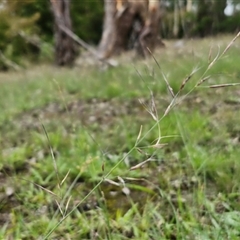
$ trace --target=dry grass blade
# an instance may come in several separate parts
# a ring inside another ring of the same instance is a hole
[[[240,85],[240,83],[231,83],[229,84],[220,84],[207,86],[207,87],[212,88],[221,88],[235,86]]]
[[[60,185],[61,187],[63,183],[64,183],[68,176],[70,172],[70,170],[68,170],[67,174],[65,176],[61,182]]]
[[[147,163],[153,160],[153,159],[150,158],[146,160],[130,168],[130,171],[135,170],[141,168]]]
[[[163,119],[170,111],[175,105],[174,105],[176,101],[177,100],[180,93],[180,92],[179,90],[172,100],[166,109],[163,115],[160,120],[160,122],[162,118]]]
[[[218,45],[218,52],[216,56],[211,62],[208,66],[207,70],[205,71],[208,71],[215,63],[220,57],[220,48]]]
[[[164,117],[168,114],[171,109],[173,105],[173,101],[172,101],[167,108],[164,113],[163,117]]]
[[[160,70],[161,68],[158,62],[154,56],[151,50],[147,47],[147,51],[148,50],[150,54],[153,58],[155,62],[159,68]]]
[[[175,97],[168,106],[164,113],[163,117],[161,118],[164,118],[170,111],[174,105],[176,99],[176,95]]]
[[[125,188],[125,181],[122,179],[124,178],[122,178],[119,176],[117,177],[118,179]]]
[[[104,181],[116,186],[120,186],[120,184],[112,180],[108,179],[104,179]]]
[[[191,79],[192,75],[190,75],[186,78],[185,78],[180,87],[179,91],[181,91],[189,80]]]
[[[152,117],[155,121],[158,121],[158,119],[154,114],[153,112],[147,110]]]
[[[185,78],[182,83],[179,90],[180,91],[184,88],[187,83],[192,77],[200,68],[195,67],[197,68],[193,69],[193,70],[190,74],[190,75]]]
[[[143,104],[143,101],[139,99],[140,104],[142,104],[142,105],[145,109],[152,117],[155,121],[159,121],[158,120],[157,118],[151,110],[150,111],[144,102]]]
[[[160,70],[164,80],[167,86],[168,90],[173,98],[174,98],[175,95],[172,88],[169,83],[164,73],[163,73],[161,68],[158,62],[149,48],[147,48],[147,49],[151,55],[157,65]]]
[[[152,145],[149,147],[161,149],[169,144],[167,143],[161,144],[160,143]]]
[[[172,88],[169,83],[165,74],[161,71],[161,73],[165,82],[167,86],[167,88],[173,98],[174,98],[175,95]]]
[[[18,178],[21,179],[30,183],[34,185],[48,193],[54,196],[55,197],[59,198],[60,197],[53,192],[48,189],[45,188],[40,185],[28,180],[23,178]]]
[[[238,33],[227,46],[223,52],[222,52],[221,56],[223,56],[229,49],[236,40],[240,35],[240,30]]]
[[[72,197],[71,195],[68,199],[68,200],[65,207],[65,214],[67,212],[71,198]]]
[[[64,214],[62,210],[60,205],[56,199],[55,201],[56,203],[60,212],[61,212],[62,216],[64,216]]]
[[[35,185],[48,193],[49,193],[54,196],[57,197],[58,197],[55,193],[46,188],[42,187],[42,186],[35,183],[32,183]]]
[[[144,151],[139,148],[136,148],[137,151],[146,156],[148,155],[144,152]]]
[[[240,32],[238,32],[238,33],[231,41],[220,55],[220,48],[218,45],[219,50],[218,53],[211,63],[209,65],[207,69],[208,70],[214,65],[216,61],[222,57],[230,48],[236,40],[240,35]]]
[[[210,76],[207,76],[203,78],[198,82],[196,86],[199,86],[210,78],[212,76],[208,75]]]
[[[150,105],[151,103],[150,110],[154,115],[156,118],[156,122],[158,120],[158,116],[156,106],[154,99],[154,97],[152,91],[150,93],[151,97],[151,101]]]
[[[125,177],[126,180],[131,181],[144,181],[147,179],[143,178],[137,178],[129,177]]]

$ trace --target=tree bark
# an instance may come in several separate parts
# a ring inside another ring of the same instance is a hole
[[[100,58],[105,59],[103,58],[108,58],[112,53],[113,52],[114,44],[116,40],[116,31],[115,16],[114,18],[116,11],[116,4],[114,0],[110,1],[108,0],[104,0],[104,8],[105,14],[104,21],[103,32],[102,37],[100,42],[99,47],[98,53]]]
[[[120,0],[105,0],[105,10],[104,27],[101,41],[100,42],[98,50],[99,56],[104,59],[109,57],[114,54],[119,54],[126,50],[130,47],[134,47],[137,49],[137,53],[143,56],[147,56],[147,47],[153,50],[155,46],[158,39],[159,27],[159,18],[160,14],[159,5],[159,1],[153,0],[138,1]]]
[[[155,0],[149,0],[149,2],[147,16],[146,21],[145,19],[145,24],[139,38],[141,48],[139,49],[139,53],[143,55],[145,57],[149,55],[149,49],[151,53],[152,52],[153,52],[159,39],[158,40],[159,35],[160,19],[160,5],[159,7],[160,2]]]
[[[192,8],[193,4],[192,0],[187,0],[186,8],[186,12],[192,12]]]
[[[70,16],[70,9],[69,11],[70,0],[50,0],[54,17],[55,25],[54,29],[55,45],[55,61],[58,66],[72,65],[75,59],[76,55],[76,50],[74,42],[72,38],[68,35],[66,33],[63,29],[68,29],[72,32],[72,26]]]

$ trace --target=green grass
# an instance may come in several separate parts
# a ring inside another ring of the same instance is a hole
[[[240,234],[239,174],[240,168],[239,159],[240,130],[238,121],[240,116],[239,107],[240,91],[238,86],[212,89],[203,86],[239,82],[240,76],[238,67],[240,46],[237,42],[205,73],[210,61],[215,57],[218,51],[222,52],[231,40],[229,35],[220,38],[186,41],[182,49],[174,47],[175,42],[167,42],[167,48],[156,50],[155,57],[161,66],[160,70],[153,59],[134,61],[127,55],[120,57],[118,67],[104,71],[95,66],[60,69],[49,66],[36,66],[22,72],[0,74],[0,133],[0,222],[2,226],[0,233],[0,239],[44,239],[49,231],[54,230],[50,239],[214,239],[238,239]],[[184,79],[194,70],[199,69],[186,84],[176,100],[180,102],[162,120],[157,123],[137,99],[151,106],[150,89],[153,93],[159,119],[163,116],[172,99],[168,92],[163,76],[167,79],[176,95]],[[131,172],[130,168],[143,162],[150,157],[154,160]],[[204,74],[210,78],[198,88],[192,90]],[[161,143],[167,144],[161,149],[153,147],[159,137],[159,127],[161,135]],[[56,228],[65,214],[70,215]],[[43,124],[47,133],[47,137],[42,126]],[[141,137],[138,137],[142,125]],[[211,43],[213,47],[209,54]]]

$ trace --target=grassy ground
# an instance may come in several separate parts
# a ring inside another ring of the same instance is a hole
[[[166,48],[158,50],[154,55],[161,69],[157,65],[153,59],[137,61],[129,55],[120,57],[118,67],[104,71],[92,66],[78,67],[71,69],[59,69],[49,66],[39,66],[17,73],[0,73],[0,105],[1,109],[0,122],[0,225],[0,239],[44,239],[48,237],[54,239],[240,239],[240,202],[239,183],[240,128],[239,124],[240,112],[240,86],[224,87],[220,84],[238,83],[240,78],[239,64],[240,60],[239,51],[240,45],[238,39],[225,54],[215,61],[217,54],[221,54],[234,36],[220,36],[212,39],[166,42]],[[181,85],[187,78],[187,83],[174,99],[169,93],[164,78],[169,82],[175,95],[179,90]],[[206,80],[198,87],[193,87],[203,79]],[[166,114],[169,104],[174,107]],[[216,88],[209,88],[209,85],[220,85]],[[193,77],[188,77],[194,71]]]

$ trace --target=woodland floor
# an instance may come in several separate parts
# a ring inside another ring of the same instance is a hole
[[[49,231],[54,230],[49,239],[222,239],[240,239],[240,225],[239,159],[240,151],[240,89],[238,85],[230,86],[225,84],[239,83],[240,76],[239,63],[239,38],[221,58],[211,63],[217,55],[221,54],[234,36],[220,36],[213,39],[194,40],[171,42],[166,41],[166,48],[158,49],[155,56],[160,65],[160,70],[153,59],[137,60],[130,54],[118,57],[119,67],[106,69],[93,62],[78,61],[80,65],[70,69],[58,69],[44,64],[18,73],[0,73],[0,105],[1,109],[0,124],[0,226],[0,239],[45,239]],[[174,108],[165,116],[166,110],[173,99],[167,89],[164,78],[169,82],[176,95],[185,79],[186,83],[176,99]],[[56,225],[73,209],[75,210],[55,229]],[[205,82],[195,89],[196,84],[206,78]],[[213,89],[208,86],[219,85]],[[156,145],[158,138],[161,143]]]

